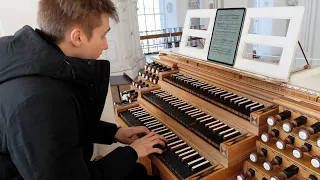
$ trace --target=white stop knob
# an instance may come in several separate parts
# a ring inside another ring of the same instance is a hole
[[[261,136],[261,140],[264,142],[268,142],[269,141],[269,137],[265,134],[262,134]]]
[[[250,160],[253,162],[257,162],[257,158],[256,155],[252,154],[250,154]]]
[[[301,152],[295,149],[294,151],[293,149],[293,155],[295,158],[299,158],[298,159],[302,157],[302,156]]]
[[[237,180],[244,180],[244,178],[242,176],[238,175],[237,178]]]
[[[275,126],[275,121],[273,117],[269,117],[267,120],[268,125],[271,126]]]
[[[308,136],[306,132],[304,131],[300,131],[299,134],[299,138],[305,141],[308,139]]]
[[[269,163],[265,162],[264,162],[263,166],[265,170],[270,171],[271,169],[271,167]]]
[[[285,123],[284,123],[282,127],[285,132],[290,133],[292,130],[292,128],[289,124]]]
[[[277,141],[276,144],[277,148],[281,150],[285,149],[285,145],[280,141]]]
[[[318,159],[313,158],[311,161],[312,166],[316,168],[320,168],[320,163]]]

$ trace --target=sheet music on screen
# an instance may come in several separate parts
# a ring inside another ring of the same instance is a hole
[[[236,55],[238,46],[240,39],[244,19],[246,10],[245,8],[231,8],[229,9],[218,9],[216,13],[216,17],[213,30],[207,59],[213,61],[233,66],[235,62]]]

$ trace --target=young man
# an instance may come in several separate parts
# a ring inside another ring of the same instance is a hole
[[[39,0],[38,24],[41,30],[34,30],[28,26],[24,27],[13,36],[0,38],[0,179],[51,180],[64,180],[143,179],[147,178],[146,171],[144,167],[136,162],[138,157],[146,156],[152,153],[161,153],[161,149],[153,148],[157,144],[164,145],[166,140],[143,127],[127,128],[118,129],[116,125],[103,122],[99,119],[103,109],[109,82],[110,65],[108,61],[95,61],[108,46],[105,34],[110,30],[109,23],[109,16],[118,22],[118,17],[114,4],[109,0]],[[117,141],[130,145],[118,148],[97,162],[90,162],[93,150],[93,143],[110,144]],[[137,134],[147,134],[139,140],[135,138]]]

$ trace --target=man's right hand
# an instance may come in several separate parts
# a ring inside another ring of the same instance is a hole
[[[152,153],[156,153],[161,154],[162,152],[162,150],[158,148],[154,148],[153,146],[159,144],[165,147],[165,143],[168,141],[165,138],[153,132],[150,132],[150,133],[143,137],[134,141],[130,146],[137,152],[139,158],[142,157],[144,157]]]

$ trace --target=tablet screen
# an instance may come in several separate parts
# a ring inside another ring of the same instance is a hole
[[[217,9],[216,16],[210,44],[209,51],[207,59],[213,61],[233,66],[235,62],[236,55],[238,46],[240,39],[244,19],[246,10],[245,8],[233,8],[229,9]]]

